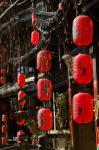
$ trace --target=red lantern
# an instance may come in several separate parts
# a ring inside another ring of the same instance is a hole
[[[6,68],[2,68],[0,71],[1,74],[6,74],[7,72]]]
[[[2,76],[0,78],[0,84],[2,85],[6,84],[6,78]]]
[[[32,13],[32,25],[34,25],[34,24],[37,19],[37,15],[34,13]]]
[[[19,73],[17,79],[17,83],[20,88],[23,88],[25,85],[25,74],[21,73]]]
[[[2,62],[6,61],[6,56],[2,55],[0,55],[0,61]]]
[[[7,121],[7,117],[4,113],[2,116],[2,122],[6,123]]]
[[[52,53],[51,52],[46,50],[41,50],[43,51],[38,52],[37,57],[37,70],[40,72],[46,72],[50,71],[51,67],[52,55]]]
[[[17,143],[18,143],[23,140],[24,140],[24,138],[25,132],[23,130],[19,130],[17,133]]]
[[[18,95],[19,106],[25,106],[26,102],[26,101],[25,97],[23,100],[22,98],[26,96],[26,93],[22,91],[20,91],[19,90]],[[21,99],[22,99],[22,100],[21,101]]]
[[[88,84],[92,81],[93,71],[92,67],[93,69],[92,64],[92,59],[89,55],[85,54],[80,54],[76,56],[75,56],[73,60],[73,77],[76,82],[80,84]]]
[[[3,134],[7,133],[7,124],[3,124],[5,125],[2,125],[2,133],[5,133]]]
[[[19,110],[17,115],[17,119],[18,121],[17,122],[18,126],[23,126],[26,122],[25,115],[25,111],[21,110]]]
[[[58,6],[59,10],[63,11],[64,9],[64,5],[61,1]]]
[[[73,31],[73,40],[74,44],[76,44],[78,46],[87,46],[91,44],[93,37],[93,23],[90,17],[85,15],[80,15],[76,17],[73,22],[73,26],[72,31],[73,29],[72,33]]]
[[[7,144],[7,138],[6,137],[2,137],[2,144],[5,145]]]
[[[73,119],[76,123],[83,124],[90,123],[92,121],[93,117],[93,99],[92,95],[91,95],[88,93],[79,93],[73,96]]]
[[[51,100],[52,96],[52,84],[51,80],[45,79],[39,79],[37,83],[37,96],[39,100],[43,101],[47,101]]]
[[[38,112],[38,127],[43,131],[47,131],[51,129],[52,127],[52,113],[50,109],[45,108],[41,108]]]
[[[38,31],[33,31],[31,34],[31,43],[36,46],[37,45],[39,44],[40,39],[40,35]]]
[[[32,125],[32,127],[30,127],[30,133],[34,134],[35,133],[35,129]]]

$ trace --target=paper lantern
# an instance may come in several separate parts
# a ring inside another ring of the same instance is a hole
[[[52,127],[52,113],[50,109],[45,108],[41,108],[38,112],[38,127],[43,131],[47,131],[51,129]]]
[[[51,100],[52,96],[52,84],[51,80],[46,79],[42,78],[43,79],[39,79],[37,83],[37,96],[39,100],[43,101],[47,101]]]
[[[2,133],[5,133],[3,134],[7,133],[7,124],[3,124],[2,127]]]
[[[6,56],[0,54],[0,61],[2,62],[6,61]]]
[[[17,83],[20,88],[23,88],[25,85],[25,74],[23,73],[18,73],[17,79]]]
[[[37,19],[37,15],[34,13],[32,13],[32,25],[34,25],[34,24]]]
[[[4,113],[2,116],[2,122],[6,123],[7,121],[7,117]]]
[[[38,52],[37,57],[37,70],[40,72],[49,72],[51,68],[52,60],[52,53],[51,52],[46,50],[41,50],[43,51]]]
[[[18,95],[19,106],[25,106],[26,102],[26,98],[22,99],[22,98],[26,96],[26,93],[22,91],[20,91],[19,90]]]
[[[17,133],[17,136],[24,135],[25,135],[25,132],[23,130],[19,130]]]
[[[7,72],[6,68],[2,68],[1,70],[0,68],[0,73],[2,74],[6,74]]]
[[[35,132],[35,128],[36,127],[32,126],[28,129],[30,129],[30,133],[34,134]]]
[[[76,17],[73,22],[72,32],[73,34],[73,43],[78,46],[87,46],[91,44],[93,37],[93,22],[89,16],[84,15],[80,15]]]
[[[31,34],[31,43],[35,46],[39,44],[40,39],[40,35],[38,31],[33,31]]]
[[[91,94],[87,93],[79,93],[73,96],[73,119],[76,123],[80,124],[84,124],[89,123],[92,121],[93,117],[93,98]]]
[[[26,116],[25,111],[21,110],[20,110],[17,112],[17,122],[18,126],[22,126],[26,123],[25,114]]]
[[[62,11],[64,10],[64,5],[61,1],[58,6],[58,9]]]
[[[6,77],[1,76],[0,79],[0,84],[2,85],[6,84]]]
[[[92,59],[89,55],[85,54],[80,54],[76,56],[75,56],[73,60],[73,77],[76,82],[80,84],[89,84],[92,80],[93,74]]]
[[[19,130],[17,133],[17,143],[19,143],[19,142],[24,140],[24,138],[25,132],[23,130]]]
[[[2,137],[1,141],[2,139],[2,144],[5,145],[7,144],[7,138],[6,137]]]

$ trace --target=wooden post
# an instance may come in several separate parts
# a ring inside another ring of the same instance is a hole
[[[71,128],[72,126],[71,130],[72,128],[71,132],[72,130],[71,134],[72,132],[71,140],[72,138],[72,144],[73,150],[96,150],[96,146],[95,133],[95,128],[94,119],[91,123],[85,124],[81,124],[83,125],[75,123],[72,119],[72,116],[70,116]],[[70,105],[69,103],[71,110],[72,108],[72,97],[74,94],[79,92],[79,85],[78,85],[72,80],[74,79],[70,77],[72,77],[72,57],[67,55],[64,55],[63,58],[64,59],[66,64],[69,69],[68,77],[69,81],[69,101]]]

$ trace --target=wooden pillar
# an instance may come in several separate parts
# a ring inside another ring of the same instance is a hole
[[[73,148],[73,150],[96,150],[96,144],[95,129],[95,120],[93,119],[94,120],[90,123],[83,125],[78,124],[73,121],[74,120],[71,120],[72,134],[73,137],[70,139],[72,139],[72,143],[71,141]],[[72,57],[67,55],[64,55],[63,58],[64,59],[66,64],[69,68],[70,74],[67,75],[69,75],[68,79],[69,78],[69,94],[70,100],[69,98],[70,103],[69,101],[70,105],[70,111],[72,111],[71,106],[72,108],[72,98],[74,94],[79,92],[79,85],[75,84],[75,83],[72,76]],[[71,119],[72,119],[72,115],[71,117]],[[70,113],[72,114],[72,112]]]

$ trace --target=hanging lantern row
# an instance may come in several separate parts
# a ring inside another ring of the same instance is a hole
[[[52,96],[52,81],[46,78],[47,79],[43,78],[41,79],[39,79],[37,83],[37,96],[39,100],[43,101],[47,101],[51,100]],[[38,52],[37,57],[37,70],[41,73],[46,73],[50,71],[51,69],[52,57],[52,53],[50,51],[46,50],[41,50],[43,51]]]
[[[7,117],[4,113],[2,116],[2,120],[3,124],[1,129],[2,131],[3,136],[2,137],[1,139],[2,145],[6,145],[7,143],[7,137],[6,139],[7,133]]]
[[[91,94],[87,93],[79,93],[73,96],[73,119],[76,123],[80,123],[84,124],[89,123],[92,121],[93,117],[93,98]]]
[[[5,68],[1,68],[0,71],[0,85],[5,85],[7,83],[6,79],[7,69]],[[6,56],[4,56],[0,54],[0,63],[2,63],[6,61]]]
[[[51,100],[52,98],[52,81],[46,78],[41,78],[43,79],[39,79],[37,83],[37,96],[40,101],[46,101],[46,102]],[[41,73],[46,73],[50,71],[51,70],[52,58],[52,53],[50,51],[46,50],[41,50],[43,51],[38,52],[37,57],[37,70]],[[38,126],[40,129],[40,130],[45,132],[46,131],[51,130],[53,122],[52,115],[52,113],[50,109],[46,108],[43,108],[39,110],[38,113]]]
[[[84,15],[80,15],[76,17],[73,22],[72,31],[73,39],[73,43],[78,46],[88,46],[92,43],[93,35],[93,22],[89,16]]]
[[[32,14],[32,25],[35,30],[31,33],[31,44],[35,46],[37,46],[39,44],[40,40],[40,33],[37,28],[36,23],[38,17],[37,14],[33,13]]]
[[[52,111],[49,109],[45,108],[41,108],[38,112],[38,127],[43,131],[47,131],[51,129],[52,127],[52,122],[53,124],[52,117]]]
[[[89,55],[85,54],[79,54],[73,58],[73,77],[75,81],[79,84],[89,84],[92,80],[93,74],[93,70],[92,59]]]
[[[73,97],[72,111],[73,115],[73,119],[76,123],[81,124],[86,124],[91,122],[93,118],[93,99],[92,95],[88,93],[82,93],[84,92],[76,94]],[[73,41],[75,45],[80,46],[88,46],[92,43],[93,33],[93,23],[90,17],[85,15],[80,15],[76,17],[73,22]],[[93,76],[93,68],[92,59],[89,55],[85,54],[79,54],[73,58],[73,77],[75,82],[79,84],[83,84],[87,85],[87,84],[91,83]]]
[[[51,80],[50,80],[46,78],[41,78],[43,79],[39,79],[37,83],[37,96],[40,101],[47,101],[51,100],[52,96],[52,84]],[[46,50],[40,50],[42,51],[38,52],[37,57],[37,61],[36,66],[37,70],[41,73],[46,73],[50,71],[51,67],[52,55],[50,51]],[[51,129],[52,127],[52,114],[51,110],[46,108],[43,108],[38,111],[38,127],[43,131],[47,131]],[[36,26],[36,30],[31,33],[31,43],[35,46],[37,46],[39,44],[40,40],[40,33],[37,29],[37,28]],[[32,24],[34,28],[35,24],[35,23],[38,17],[37,15],[33,13],[32,16]]]
[[[23,109],[26,104],[26,93],[22,90],[21,89],[18,93],[18,97],[19,111],[17,113],[17,118],[16,118],[18,126],[23,126],[26,122],[25,115],[25,111],[20,109]],[[25,74],[23,73],[18,73],[17,78],[17,83],[20,88],[24,88],[25,86]]]
[[[40,50],[42,51],[38,52],[37,57],[37,64],[36,62],[37,66],[37,69],[38,71],[43,73],[48,72],[50,71],[52,62],[52,53],[50,51],[46,50]]]

